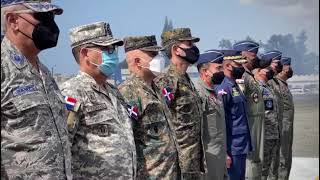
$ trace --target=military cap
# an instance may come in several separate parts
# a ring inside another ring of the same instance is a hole
[[[205,53],[200,54],[199,58],[197,62],[197,66],[198,65],[206,63],[216,63],[221,64],[223,61],[223,53],[216,50],[208,50],[204,52]]]
[[[233,45],[233,49],[239,51],[246,51],[251,52],[257,54],[259,48],[259,44],[253,41],[245,40],[246,41],[241,41],[236,43]]]
[[[35,12],[48,12],[52,11],[57,15],[59,15],[63,13],[63,9],[60,7],[51,3],[51,0],[1,0],[1,8],[4,7],[15,5],[19,5],[19,4],[23,5],[29,9]]]
[[[281,60],[281,64],[284,65],[291,65],[291,58],[289,57],[282,57]]]
[[[241,51],[233,50],[217,50],[222,53],[223,53],[224,57],[223,56],[223,60],[231,60],[237,63],[242,64],[247,63],[246,57],[245,57],[241,55]]]
[[[139,49],[139,50],[148,51],[155,51],[157,52],[162,49],[159,45],[158,47],[157,44],[156,38],[153,34],[152,36],[135,36],[125,37],[124,40],[124,46],[125,52],[126,52]]]
[[[261,59],[264,60],[281,60],[282,54],[282,52],[275,50],[271,51],[269,51],[261,55]]]
[[[176,42],[183,41],[188,41],[199,42],[200,40],[200,38],[196,37],[192,37],[190,28],[176,28],[171,30],[163,32],[161,36],[162,41],[162,45],[163,47],[167,47],[169,45]]]
[[[70,33],[71,47],[73,48],[84,44],[88,44],[91,43],[99,46],[103,46],[116,45],[120,46],[124,45],[122,40],[113,38],[112,32],[108,23],[102,22],[97,22],[95,23],[89,24],[77,27],[70,29]]]

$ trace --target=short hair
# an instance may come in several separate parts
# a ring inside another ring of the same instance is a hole
[[[176,45],[177,43],[178,42],[173,42],[175,43],[172,43],[168,45],[164,48],[164,51],[167,57],[170,59],[172,58],[172,52],[171,52],[173,45]]]
[[[198,72],[200,72],[202,69],[209,68],[209,62],[205,63],[202,63],[197,65]]]
[[[80,54],[80,50],[83,48],[92,47],[96,46],[94,45],[90,43],[91,44],[85,44],[77,46],[73,48],[72,49],[72,53],[75,59],[78,64],[81,62],[79,62]]]

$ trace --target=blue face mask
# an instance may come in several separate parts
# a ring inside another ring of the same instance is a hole
[[[114,73],[116,68],[117,68],[118,62],[119,60],[117,51],[114,51],[114,52],[110,54],[106,51],[96,51],[102,53],[101,54],[102,59],[102,63],[99,65],[94,63],[90,61],[92,64],[96,65],[99,69],[105,76],[109,77]],[[95,51],[97,50],[93,50]]]

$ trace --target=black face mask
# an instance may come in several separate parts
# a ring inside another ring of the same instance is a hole
[[[290,67],[289,70],[287,73],[287,77],[288,79],[292,77],[293,75],[293,71]]]
[[[213,73],[211,78],[211,82],[215,85],[221,84],[225,76],[223,71],[218,71],[220,72]]]
[[[260,59],[257,57],[256,57],[250,61],[253,61],[251,62],[252,66],[253,69],[260,68]]]
[[[276,69],[277,73],[280,73],[282,71],[283,67],[282,63],[280,62],[278,62],[278,66],[277,64]]]
[[[242,67],[233,67],[232,65],[232,75],[234,79],[241,79],[244,72],[245,72],[245,68],[241,66]]]
[[[180,56],[180,55],[178,56],[184,59],[191,64],[192,64],[196,63],[200,55],[199,49],[195,46],[193,46],[190,48],[183,48],[179,46],[179,48],[183,50],[185,52],[186,56]]]
[[[35,25],[24,18],[20,16],[23,19],[34,26],[34,29],[32,33],[32,38],[20,31],[23,34],[29,38],[32,39],[37,49],[42,50],[54,47],[57,45],[59,34],[59,29],[57,25],[54,21],[54,20],[41,21],[36,25]]]
[[[268,69],[268,73],[267,71],[266,76],[268,80],[272,79],[274,75],[274,70],[273,72],[272,68],[265,68]]]

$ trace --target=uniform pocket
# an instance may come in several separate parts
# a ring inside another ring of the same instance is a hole
[[[20,112],[26,111],[31,109],[45,105],[49,105],[48,104],[46,100],[40,92],[32,92],[34,93],[27,94],[13,98],[12,101],[17,110]]]

